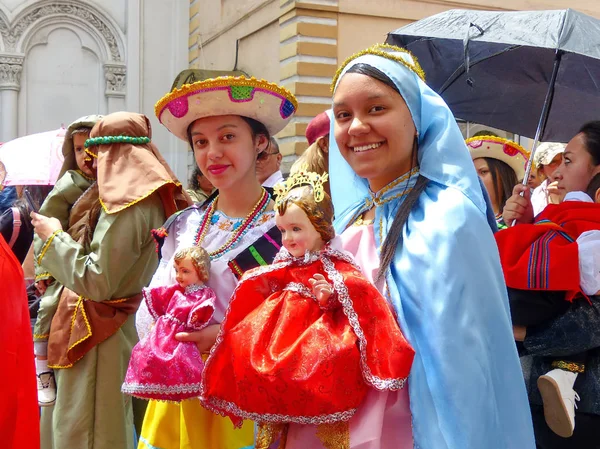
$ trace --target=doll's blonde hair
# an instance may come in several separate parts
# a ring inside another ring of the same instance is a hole
[[[174,257],[174,262],[178,263],[187,257],[190,257],[193,265],[200,279],[204,282],[208,281],[210,268],[210,257],[207,251],[203,248],[199,246],[194,246],[192,247],[187,247],[177,251]]]

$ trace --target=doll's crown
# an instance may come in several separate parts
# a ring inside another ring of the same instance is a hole
[[[286,180],[279,183],[274,186],[275,202],[275,206],[277,209],[283,200],[293,188],[307,185],[312,187],[314,198],[317,203],[323,200],[325,192],[324,187],[325,182],[329,179],[327,172],[321,175],[317,173],[308,171],[306,166],[303,166],[300,170],[290,175]]]

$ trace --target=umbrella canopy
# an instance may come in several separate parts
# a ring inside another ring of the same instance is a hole
[[[62,148],[65,132],[64,127],[60,129],[26,136],[4,143],[0,148],[0,161],[5,165],[6,175],[3,185],[7,186],[22,185],[54,185],[58,177],[64,158],[62,154]]]
[[[458,10],[447,11],[416,22],[389,33],[386,43],[403,47],[411,51],[418,59],[426,73],[428,84],[443,97],[457,118],[483,124],[533,138],[541,123],[540,140],[566,142],[574,136],[584,122],[599,119],[598,106],[600,102],[600,21],[577,11],[568,9],[552,11],[508,12]],[[546,101],[548,109],[547,119],[539,121]],[[548,88],[553,84],[554,91]]]

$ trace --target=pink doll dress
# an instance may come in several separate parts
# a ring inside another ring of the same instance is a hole
[[[128,368],[122,388],[122,392],[139,398],[170,401],[176,402],[200,396],[201,377],[204,366],[200,352],[194,342],[180,342],[174,339],[175,333],[197,331],[207,326],[214,313],[215,294],[212,289],[204,285],[191,285],[183,289],[178,284],[166,287],[162,286],[143,290],[143,295],[149,310],[155,322],[154,326],[150,331],[133,349]]]

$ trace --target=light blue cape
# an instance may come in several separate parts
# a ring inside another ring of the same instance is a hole
[[[383,72],[394,82],[408,106],[418,133],[418,158],[420,174],[431,180],[415,205],[403,230],[403,245],[397,248],[394,260],[386,276],[390,298],[403,332],[417,352],[409,379],[409,388],[415,447],[422,449],[535,449],[529,404],[513,336],[507,296],[497,248],[486,217],[486,202],[472,161],[454,117],[444,101],[413,72],[397,62],[375,55],[367,54],[354,59],[343,71],[340,80],[348,69],[358,63],[370,65]],[[330,182],[336,217],[335,230],[341,234],[355,215],[369,208],[373,197],[366,180],[358,177],[342,156],[333,137],[335,118],[332,119],[330,146]],[[403,197],[376,207],[374,226],[377,246],[381,246]],[[384,194],[383,199],[397,195],[417,180],[415,175]]]

